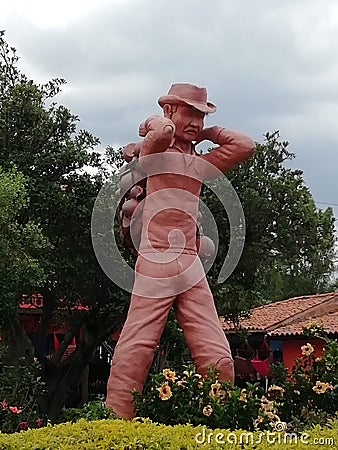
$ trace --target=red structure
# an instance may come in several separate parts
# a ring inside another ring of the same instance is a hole
[[[282,361],[287,368],[291,370],[297,358],[301,357],[301,347],[309,342],[315,349],[314,355],[318,357],[322,354],[324,341],[320,339],[310,339],[304,336],[303,329],[311,323],[319,325],[332,337],[338,337],[338,292],[297,297],[264,305],[253,309],[249,318],[243,319],[240,323],[240,328],[249,332],[248,341],[259,346],[265,340],[269,345],[270,361]],[[237,332],[232,324],[222,320],[223,328],[231,343]],[[269,356],[257,358],[251,348],[251,356],[248,349],[245,357],[241,356],[239,367],[244,367],[243,359],[250,360],[255,358],[262,361]],[[235,355],[241,353],[234,348]],[[241,373],[246,377],[245,373]]]

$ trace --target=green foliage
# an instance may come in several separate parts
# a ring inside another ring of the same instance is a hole
[[[214,195],[208,190],[204,191],[203,198],[215,217],[220,235],[220,246],[216,261],[210,275],[210,279],[220,312],[237,323],[240,317],[259,304],[300,295],[312,294],[324,290],[333,269],[335,236],[334,231],[334,216],[331,208],[324,210],[317,209],[309,189],[305,186],[301,170],[288,168],[288,164],[295,156],[288,151],[288,142],[281,142],[278,132],[266,133],[264,143],[256,143],[256,151],[250,159],[229,172],[227,176],[238,195],[242,204],[245,216],[246,237],[244,251],[237,267],[229,279],[222,286],[216,283],[218,273],[228,251],[229,233],[228,220]]]
[[[252,384],[248,383],[245,389],[233,387],[228,383],[219,381],[218,377],[219,372],[213,368],[209,368],[207,376],[203,377],[195,372],[194,366],[189,365],[183,373],[176,376],[176,372],[165,368],[161,373],[151,376],[151,381],[142,394],[134,392],[136,414],[142,417],[148,417],[152,420],[170,425],[189,423],[195,425],[202,424],[212,428],[217,428],[221,427],[233,430],[240,428],[253,429],[254,421],[258,416],[261,404],[262,391],[258,384]]]
[[[3,349],[1,349],[0,358],[0,432],[5,433],[11,433],[23,429],[41,427],[45,422],[40,415],[37,403],[36,398],[44,392],[45,385],[42,379],[42,372],[41,365],[36,361],[28,364],[24,357],[20,359],[17,366],[9,366],[4,363],[3,358]]]
[[[314,347],[309,343],[302,347],[302,357],[297,359],[290,375],[286,370],[283,365],[278,364],[272,366],[271,371],[278,385],[284,388],[285,392],[278,405],[279,412],[284,421],[288,423],[290,428],[303,428],[315,424],[322,424],[327,423],[328,419],[335,417],[338,410],[338,342],[327,337],[321,327],[313,323],[307,329],[308,337],[321,337],[326,340],[322,356],[316,359],[314,355]]]
[[[45,427],[39,430],[29,430],[23,433],[17,433],[10,435],[0,435],[0,449],[7,450],[60,450],[73,450],[74,448],[84,450],[110,450],[114,449],[127,450],[158,449],[187,450],[204,448],[209,449],[227,449],[238,450],[258,448],[264,450],[272,449],[283,450],[287,448],[292,448],[298,450],[308,450],[319,448],[333,448],[338,439],[338,423],[334,420],[330,426],[322,429],[318,426],[301,435],[288,436],[283,433],[268,436],[262,432],[247,432],[243,430],[238,430],[234,432],[224,429],[210,430],[202,426],[194,427],[187,425],[166,426],[157,424],[147,420],[141,421],[105,420],[89,422],[82,418],[80,421],[74,424],[69,423]]]
[[[74,336],[79,334],[79,329],[84,330],[83,339],[65,368],[59,365],[61,353],[49,364],[47,396],[43,405],[45,413],[55,419],[69,396],[77,387],[82,374],[97,346],[114,331],[121,327],[128,304],[126,295],[110,281],[98,264],[92,245],[91,234],[91,221],[94,202],[106,176],[106,172],[102,168],[102,156],[95,150],[100,140],[87,131],[78,129],[79,118],[65,106],[57,104],[55,98],[66,82],[62,79],[54,79],[44,84],[37,84],[20,71],[16,51],[5,41],[4,32],[0,32],[0,165],[6,173],[11,172],[15,166],[24,177],[26,194],[17,218],[18,222],[26,231],[21,240],[30,244],[36,250],[30,259],[31,266],[40,277],[29,275],[29,271],[16,270],[26,261],[25,257],[16,258],[11,275],[24,273],[29,280],[16,279],[16,301],[18,291],[30,294],[40,292],[43,296],[43,309],[35,347],[37,357],[43,362],[45,336],[52,320],[60,319],[65,327],[69,327]],[[37,226],[50,245],[44,249],[43,255],[36,255],[41,247],[37,238]],[[74,306],[80,304],[89,308],[78,311]],[[0,304],[8,298],[1,293]],[[42,266],[44,273],[38,273]],[[4,312],[9,313],[5,306]]]
[[[42,235],[41,230],[33,221],[29,221],[24,224],[20,223],[19,218],[19,214],[27,204],[28,200],[25,185],[26,181],[22,174],[13,169],[5,173],[0,166],[0,327],[9,321],[15,315],[17,303],[21,293],[31,289],[33,287],[43,283],[46,277],[46,273],[40,259],[43,253],[49,246],[46,238]]]
[[[82,418],[89,421],[107,419],[114,418],[113,412],[108,408],[100,401],[93,401],[89,402],[81,408],[64,408],[59,418],[58,419],[58,423],[71,422],[76,422]]]
[[[297,360],[290,375],[283,364],[273,364],[270,370],[273,382],[264,395],[260,386],[256,384],[249,384],[243,389],[218,381],[218,371],[210,367],[207,376],[202,378],[191,365],[181,375],[166,368],[160,373],[151,376],[142,394],[133,391],[136,413],[142,417],[149,417],[151,420],[169,425],[189,423],[194,425],[203,424],[210,428],[228,428],[232,430],[243,428],[249,430],[257,428],[263,430],[273,430],[277,423],[282,423],[289,432],[301,431],[316,424],[324,425],[336,416],[338,409],[338,342],[325,337],[326,341],[323,355],[319,358],[314,357],[314,347],[309,344],[302,347],[303,356]],[[320,326],[313,323],[308,326],[309,336],[323,337]]]
[[[173,311],[170,311],[165,327],[157,347],[150,371],[150,373],[155,374],[161,371],[166,367],[179,368],[184,364],[192,362],[190,352],[186,344],[182,330],[179,325]]]

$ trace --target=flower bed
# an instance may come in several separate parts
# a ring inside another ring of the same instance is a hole
[[[107,450],[116,449],[131,450],[154,449],[186,449],[226,449],[239,450],[257,448],[264,450],[271,448],[276,450],[285,449],[309,450],[321,447],[327,450],[337,448],[338,438],[338,425],[337,421],[332,422],[331,427],[322,429],[318,426],[306,433],[288,435],[283,432],[276,432],[272,434],[257,431],[251,432],[240,430],[233,431],[217,429],[211,430],[201,426],[195,427],[188,425],[177,425],[173,427],[155,424],[148,420],[141,421],[105,420],[89,422],[81,418],[76,424],[67,423],[16,433],[9,435],[0,434],[0,450],[6,450],[69,450],[96,449]]]
[[[195,366],[189,366],[182,372],[165,369],[160,373],[150,376],[143,393],[134,392],[135,408],[137,415],[168,425],[189,423],[193,425],[204,425],[210,428],[246,429],[252,431],[258,428],[262,431],[273,431],[276,426],[283,427],[289,432],[299,432],[314,425],[324,426],[329,420],[335,418],[338,408],[338,343],[326,336],[324,331],[313,324],[303,332],[310,337],[315,333],[325,341],[323,353],[319,359],[314,356],[314,348],[310,343],[301,347],[302,357],[297,359],[290,374],[282,364],[272,365],[270,372],[270,386],[265,393],[261,385],[248,383],[244,389],[219,380],[219,371],[210,366],[206,376],[202,378],[195,370]]]

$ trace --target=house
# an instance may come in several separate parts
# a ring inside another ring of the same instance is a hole
[[[293,367],[295,360],[302,355],[301,347],[309,342],[314,348],[316,357],[321,355],[323,349],[324,341],[318,338],[307,338],[303,333],[303,328],[313,323],[323,327],[330,337],[338,338],[338,291],[329,293],[297,297],[264,305],[253,309],[250,316],[240,321],[240,332],[230,323],[222,319],[222,326],[231,344],[236,358],[240,357],[240,362],[245,359],[250,362],[255,358],[262,361],[266,360],[267,365],[273,360],[283,362],[289,371]],[[247,352],[251,351],[251,355],[246,356],[240,353],[245,351],[236,338],[238,333],[248,332],[246,342],[248,348]],[[265,348],[269,345],[269,353],[261,356],[257,353]]]
[[[89,399],[94,399],[105,396],[106,385],[110,370],[110,365],[111,355],[104,345],[100,345],[91,359],[88,368],[85,369],[78,395],[81,396],[81,405]],[[41,317],[43,305],[43,296],[40,294],[34,294],[30,296],[26,295],[22,295],[18,308],[19,321],[24,331],[31,340],[34,346]],[[62,315],[58,318],[58,314],[67,313],[68,310],[60,298],[58,308],[49,325],[45,338],[45,355],[47,359],[51,357],[58,348],[64,336],[69,331],[69,326],[67,321]],[[78,336],[74,337],[66,349],[60,360],[61,365],[65,365],[72,354],[83,337],[83,329],[81,328]],[[80,311],[88,311],[88,306],[84,306],[79,303],[70,309]],[[113,338],[117,336],[114,333]]]

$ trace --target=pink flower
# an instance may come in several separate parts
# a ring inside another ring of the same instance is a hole
[[[38,418],[36,422],[37,423],[37,427],[40,428],[43,424],[43,420],[40,418]]]
[[[6,400],[2,400],[4,401],[0,402],[0,407],[1,405],[2,410],[4,410],[8,409],[8,402],[7,404]]]
[[[23,421],[21,423],[20,421],[19,428],[22,430],[26,430],[28,427],[28,423]]]
[[[22,412],[22,410],[17,408],[16,406],[12,407],[9,407],[9,408],[14,414],[18,414]]]

